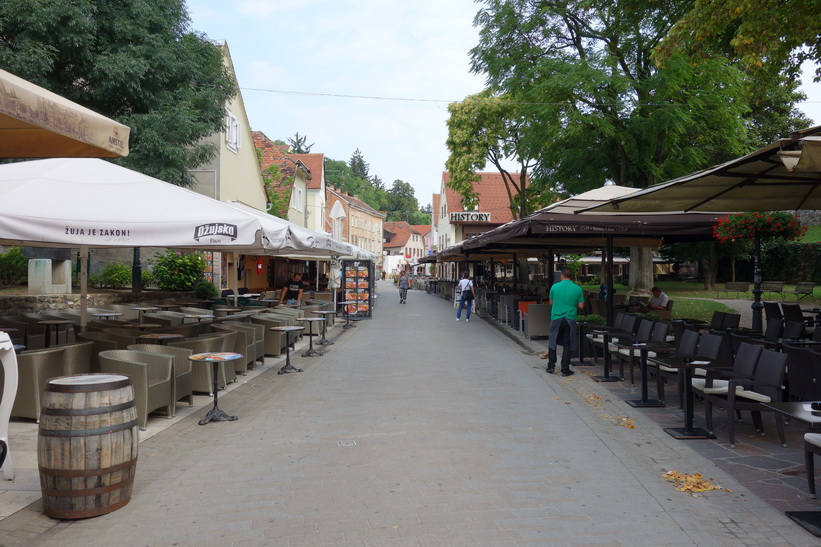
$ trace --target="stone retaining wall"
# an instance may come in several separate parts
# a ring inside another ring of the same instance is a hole
[[[80,310],[80,294],[56,294],[54,295],[34,295],[0,296],[0,315],[16,315],[22,313],[32,313],[48,311]],[[170,292],[153,291],[138,293],[92,293],[88,295],[88,308],[105,308],[106,304],[116,304],[168,298],[194,298],[194,292]]]

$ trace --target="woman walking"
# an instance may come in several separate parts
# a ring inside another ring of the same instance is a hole
[[[466,320],[468,323],[469,321],[474,298],[474,293],[473,291],[474,287],[472,282],[469,278],[468,272],[464,272],[463,277],[458,284],[461,293],[459,305],[456,317],[456,321],[460,321],[462,309],[467,305]]]
[[[404,271],[400,272],[400,277],[398,281],[398,285],[400,293],[400,304],[406,304],[407,293],[409,288],[409,281]]]

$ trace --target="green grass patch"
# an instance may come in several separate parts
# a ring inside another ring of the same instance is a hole
[[[821,225],[815,225],[809,227],[805,235],[800,241],[802,243],[816,243],[821,242]]]

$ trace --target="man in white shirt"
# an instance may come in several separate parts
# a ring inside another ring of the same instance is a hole
[[[666,309],[669,298],[661,289],[654,285],[651,290],[652,296],[645,307],[640,310],[643,312],[649,312],[655,310],[662,310]]]

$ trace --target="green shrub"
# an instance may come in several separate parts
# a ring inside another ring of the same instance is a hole
[[[218,297],[220,293],[214,284],[203,278],[196,281],[193,288],[196,296],[199,299],[209,300]]]
[[[0,254],[0,287],[11,287],[20,285],[26,282],[28,274],[28,261],[22,253],[19,247],[12,247],[6,253]]]
[[[152,271],[145,269],[141,269],[141,284],[143,289],[146,289],[151,286],[155,284],[155,279]]]
[[[132,279],[132,270],[131,266],[121,262],[114,262],[106,265],[99,277],[101,286],[105,288],[118,289],[122,289],[131,283]]]
[[[203,254],[198,252],[188,254],[175,251],[167,251],[166,254],[158,256],[153,262],[152,270],[158,289],[166,291],[192,291],[196,282],[202,279],[206,264]]]
[[[587,315],[577,315],[577,321],[581,322],[585,322],[594,324],[605,325],[607,320],[602,316],[597,314],[591,314]]]

